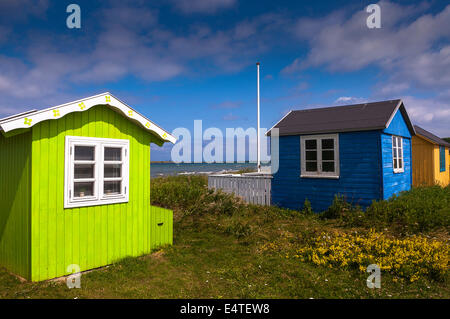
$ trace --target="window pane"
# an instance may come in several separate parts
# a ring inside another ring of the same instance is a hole
[[[399,169],[403,168],[403,163],[402,159],[399,159],[398,162],[398,168],[401,168]]]
[[[87,161],[91,161],[95,160],[95,147],[93,146],[75,146],[75,160],[78,160],[83,161],[83,160]]]
[[[317,162],[315,161],[310,161],[312,162],[307,161],[306,164],[306,171],[309,172],[317,172]]]
[[[397,159],[394,159],[393,164],[393,168],[396,169],[398,168]]]
[[[326,150],[328,151],[322,151],[322,160],[334,160],[334,151]]]
[[[87,196],[93,196],[94,194],[94,182],[75,182],[74,185],[74,197],[78,197],[81,198]]]
[[[306,160],[317,160],[317,151],[306,151]]]
[[[397,145],[397,137],[393,137],[392,142],[393,140],[393,147],[396,147]]]
[[[105,147],[104,152],[104,160],[107,161],[121,161],[122,155],[122,149],[120,148],[115,148]]]
[[[322,171],[325,172],[334,172],[334,162],[323,162],[322,165]]]
[[[317,147],[317,141],[315,140],[306,140],[305,143],[305,148],[308,149],[316,149]]]
[[[107,195],[114,195],[121,194],[121,181],[110,181],[104,183],[104,194]]]
[[[121,174],[121,169],[122,165],[120,164],[105,164],[104,167],[104,177],[108,178],[117,177],[122,177]]]
[[[334,149],[334,139],[323,139],[322,142],[322,149]]]
[[[75,164],[74,171],[74,177],[75,179],[90,178],[94,178],[94,165],[92,164]]]

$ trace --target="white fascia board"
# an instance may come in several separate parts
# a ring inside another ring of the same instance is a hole
[[[293,111],[291,110],[286,114],[275,124],[265,133],[266,137],[270,131],[275,127],[283,120]]]
[[[402,104],[403,103],[401,99],[400,99],[396,107],[392,113],[390,117],[385,125],[385,129],[388,128],[394,117]]]
[[[102,105],[107,105],[112,108],[121,111],[128,119],[139,123],[144,129],[156,133],[162,140],[174,143],[176,142],[176,138],[142,115],[112,95],[108,92],[76,101],[75,101],[64,104],[21,116],[15,117],[11,119],[0,122],[0,127],[5,133],[16,129],[25,128],[29,128],[43,121],[62,118],[64,116],[70,113],[77,112],[82,112],[88,110],[94,106],[101,104]]]

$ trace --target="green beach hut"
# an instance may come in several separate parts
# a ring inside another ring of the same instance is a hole
[[[150,205],[150,143],[161,146],[166,142],[174,143],[177,139],[109,93],[98,95],[39,111],[35,110],[0,120],[0,266],[28,280],[39,281],[71,274],[74,268],[82,271],[103,266],[125,257],[142,255],[161,245],[172,244],[172,211]]]

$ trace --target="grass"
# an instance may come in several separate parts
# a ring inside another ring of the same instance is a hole
[[[351,269],[329,268],[290,258],[284,258],[284,253],[263,251],[262,246],[283,237],[293,243],[302,243],[324,232],[368,231],[364,226],[346,225],[339,219],[323,219],[316,215],[272,207],[262,207],[243,204],[233,196],[207,191],[204,177],[181,177],[159,178],[152,181],[152,204],[168,207],[174,210],[174,245],[137,258],[128,258],[109,266],[83,274],[81,280],[82,289],[68,289],[63,281],[54,281],[36,283],[22,282],[4,270],[0,270],[0,298],[450,298],[448,273],[441,281],[425,277],[412,283],[400,280],[389,274],[382,273],[381,289],[369,289],[366,285],[367,274]],[[427,236],[436,236],[443,240],[448,240],[448,233],[443,229],[427,232]],[[388,236],[398,236],[394,227],[385,231]]]
[[[359,226],[370,227],[380,229],[389,228],[395,231],[396,233],[405,235],[442,229],[448,230],[450,226],[450,184],[446,187],[441,187],[436,185],[431,187],[418,187],[402,193],[387,200],[375,201],[364,211],[357,206],[353,206],[346,202],[344,197],[336,195],[334,201],[327,211],[321,214],[321,218],[328,218],[337,219],[347,226]]]

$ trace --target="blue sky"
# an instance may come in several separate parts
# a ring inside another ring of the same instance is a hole
[[[193,128],[193,120],[202,119],[204,128],[256,127],[256,61],[261,61],[261,127],[271,128],[288,110],[398,98],[402,98],[414,122],[441,136],[450,136],[450,4],[446,1],[252,1],[224,0],[108,1],[55,1],[1,0],[0,5],[0,117],[30,109],[47,107],[103,92],[109,91],[169,131],[179,127]],[[381,8],[381,29],[367,29],[365,6],[377,2]],[[66,8],[71,2],[81,6],[81,29],[67,29],[66,24]],[[169,160],[170,145],[152,152],[152,160]]]

